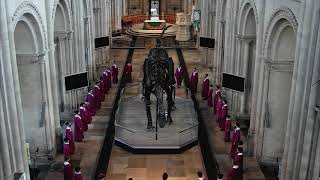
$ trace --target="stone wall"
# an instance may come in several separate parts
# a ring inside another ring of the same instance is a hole
[[[14,173],[24,173],[29,180],[29,157],[33,160],[36,148],[39,148],[39,162],[44,163],[56,155],[57,144],[60,130],[61,120],[71,120],[61,118],[70,116],[78,107],[79,103],[83,101],[86,94],[87,88],[66,92],[64,85],[64,76],[88,71],[90,81],[95,81],[97,76],[96,71],[97,67],[109,61],[108,48],[94,49],[94,37],[107,36],[111,34],[112,29],[111,24],[112,4],[111,0],[92,1],[88,0],[49,0],[43,1],[31,0],[27,1],[21,0],[1,0],[0,5],[0,46],[0,78],[0,130],[1,134],[0,143],[0,179],[12,179]],[[27,142],[30,148],[27,149]]]
[[[319,19],[319,2],[315,0],[299,1],[286,0],[282,1],[272,0],[243,0],[239,1],[221,0],[201,0],[196,8],[201,9],[201,26],[200,35],[216,39],[216,45],[213,53],[207,53],[207,49],[201,48],[203,64],[213,65],[213,83],[221,84],[222,78],[222,72],[238,75],[246,78],[246,91],[241,93],[224,89],[225,95],[229,103],[231,112],[234,116],[250,117],[250,123],[248,141],[255,145],[248,149],[256,156],[260,162],[276,164],[278,158],[282,163],[281,179],[317,179],[319,175],[319,155],[314,154],[319,151],[319,125],[315,108],[316,103],[315,98],[319,95],[317,79],[319,79],[319,59],[316,58],[320,52],[318,45],[319,41]]]

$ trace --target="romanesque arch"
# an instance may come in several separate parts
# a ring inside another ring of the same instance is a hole
[[[256,48],[257,24],[258,20],[257,15],[257,11],[255,5],[251,0],[246,0],[241,6],[239,16],[238,25],[239,23],[238,30],[240,45],[239,50],[240,60],[244,63],[240,63],[240,71],[242,76],[246,78],[246,82],[245,91],[243,95],[242,93],[241,100],[241,105],[240,112],[245,115],[249,116],[251,112],[252,98],[253,89],[254,73],[256,57]]]
[[[281,158],[284,150],[286,128],[287,126],[289,106],[293,68],[295,57],[296,38],[297,26],[298,25],[294,15],[288,8],[280,8],[272,15],[266,30],[263,53],[264,58],[264,62],[263,91],[263,108],[262,106],[264,116],[262,117],[264,125],[263,133],[264,133],[262,153],[263,160],[269,161],[274,161],[278,158]]]
[[[56,2],[53,11],[54,33],[55,49],[54,53],[55,59],[55,64],[57,84],[58,94],[59,113],[64,112],[67,104],[69,103],[68,98],[66,95],[65,89],[64,76],[71,73],[73,69],[74,64],[73,59],[73,47],[71,39],[72,35],[71,33],[72,25],[70,7],[68,1],[60,0]]]
[[[41,153],[50,154],[54,147],[54,143],[55,137],[51,127],[55,127],[51,120],[49,113],[47,93],[47,79],[48,75],[46,74],[45,57],[47,53],[47,40],[44,25],[37,7],[33,3],[26,1],[19,6],[15,12],[13,17],[14,31],[14,41],[19,81],[20,93],[20,97],[22,105],[22,109],[23,125],[25,130],[26,140],[30,147],[30,151],[35,151],[38,147]]]

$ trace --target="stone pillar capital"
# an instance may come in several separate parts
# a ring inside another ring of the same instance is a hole
[[[69,31],[56,31],[55,33],[54,31],[55,37],[56,37],[58,41],[62,41],[66,39],[67,39]]]

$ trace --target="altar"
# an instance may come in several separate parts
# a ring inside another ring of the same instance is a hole
[[[166,26],[166,21],[164,20],[160,20],[159,18],[158,9],[156,8],[151,8],[150,13],[151,11],[151,17],[149,21],[149,19],[144,21],[144,28],[142,29],[147,30],[163,30]]]
[[[145,20],[144,23],[144,28],[142,29],[147,30],[161,30],[165,28],[166,26],[166,21],[164,20],[151,19],[149,20]]]

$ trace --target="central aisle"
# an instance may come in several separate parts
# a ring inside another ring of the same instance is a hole
[[[140,180],[161,179],[162,174],[165,172],[169,173],[170,180],[192,180],[197,178],[197,171],[201,171],[205,173],[205,169],[203,165],[201,153],[199,146],[196,146],[188,150],[181,154],[159,155],[151,155],[133,154],[126,151],[115,145],[114,144],[112,151],[107,172],[107,179],[118,180],[126,180],[131,177],[135,180]],[[148,55],[149,51],[148,49],[136,49],[134,52],[132,61],[133,67],[133,83],[141,82],[143,77],[142,68],[144,60]],[[173,58],[175,65],[175,69],[178,64],[178,60],[176,50],[168,50],[169,56]],[[176,90],[176,96],[184,97],[186,96],[186,92],[183,87]],[[142,91],[139,89],[131,95],[139,95]],[[129,83],[127,86],[131,84]]]

